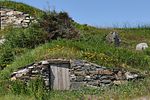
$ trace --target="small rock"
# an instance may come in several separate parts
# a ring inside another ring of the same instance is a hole
[[[90,64],[89,63],[85,63],[84,66],[90,66]]]
[[[31,21],[27,19],[26,19],[24,20],[23,21],[23,22],[28,23]]]
[[[47,61],[42,61],[42,65],[48,65],[50,63]]]
[[[115,77],[110,75],[106,75],[100,76],[98,74],[97,78],[101,80],[109,79],[110,80],[114,80],[115,78]]]
[[[100,83],[109,84],[113,81],[110,80],[101,80]]]
[[[27,68],[32,69],[35,68],[33,67],[35,66],[31,66]]]
[[[124,80],[117,80],[119,81],[115,80],[117,81],[113,81],[113,84],[118,85],[124,84],[128,82]]]
[[[36,70],[31,72],[34,74],[40,73],[38,72],[40,71]]]
[[[115,43],[116,46],[119,46],[120,42],[121,42],[121,40],[118,33],[116,32],[110,32],[106,37],[106,41],[110,43]]]
[[[70,76],[70,80],[76,80],[76,76],[73,74],[71,75]]]
[[[26,75],[29,71],[29,69],[25,68],[26,69],[22,69],[16,72],[19,74],[21,74]]]
[[[12,11],[10,11],[5,14],[9,16],[10,16],[14,14],[14,12]]]
[[[146,43],[140,43],[136,45],[136,50],[140,50],[141,51],[146,49],[147,47],[148,49],[148,44]]]
[[[0,44],[3,44],[5,41],[5,39],[0,39]]]
[[[16,80],[16,77],[10,77],[12,78],[9,80],[14,81]]]
[[[85,71],[76,71],[73,73],[77,76],[85,76],[85,74],[86,76]]]
[[[46,87],[47,86],[49,86],[49,79],[44,79]]]
[[[127,80],[130,79],[134,79],[138,77],[138,75],[136,74],[131,74],[130,72],[127,72],[126,71],[125,76]]]
[[[23,74],[22,73],[18,73],[14,76],[17,78],[19,78],[23,76]]]
[[[91,76],[85,76],[85,79],[83,79],[87,81],[91,80]]]

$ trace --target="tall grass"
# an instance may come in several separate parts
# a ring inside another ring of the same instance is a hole
[[[10,90],[4,91],[7,92],[5,95],[3,94],[2,93],[0,98],[12,98],[16,97],[16,99],[19,99],[23,97],[26,99],[26,98],[39,100],[70,100],[70,99],[74,100],[81,99],[85,99],[85,100],[90,98],[94,99],[103,100],[108,100],[112,99],[119,100],[128,100],[142,96],[146,96],[145,95],[149,96],[150,94],[150,88],[149,84],[150,80],[149,78],[145,78],[147,79],[136,81],[131,81],[125,84],[118,86],[104,87],[94,88],[85,87],[81,88],[78,90],[59,91],[46,91],[43,87],[41,82],[37,80],[30,82],[30,85],[26,86],[19,82],[11,83],[13,87],[10,87]],[[6,85],[4,84],[3,84],[1,85]]]

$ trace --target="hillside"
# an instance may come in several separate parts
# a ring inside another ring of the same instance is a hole
[[[14,28],[11,26],[6,27],[4,30],[0,30],[0,34],[5,37],[6,41],[4,44],[0,45],[0,66],[2,70],[0,72],[0,99],[5,99],[11,100],[15,98],[16,100],[25,99],[38,99],[47,100],[49,97],[53,100],[88,99],[88,98],[107,99],[105,100],[112,98],[116,100],[120,100],[129,99],[142,96],[148,96],[150,92],[149,90],[150,86],[149,84],[150,80],[149,76],[150,66],[150,48],[140,51],[135,50],[138,43],[146,43],[150,45],[150,27],[126,28],[99,28],[91,26],[78,24],[72,20],[66,12],[62,12],[58,13],[54,11],[55,12],[45,12],[33,7],[27,5],[22,3],[6,1],[1,2],[2,6],[15,9],[21,11],[26,12],[38,18],[39,23],[31,25],[27,28]],[[123,69],[135,72],[138,72],[147,77],[141,80],[131,81],[130,80],[127,84],[123,84],[118,86],[109,86],[97,88],[85,88],[77,90],[61,91],[47,91],[42,87],[42,83],[38,80],[31,81],[29,86],[25,86],[24,84],[19,81],[13,82],[10,81],[10,74],[17,69],[32,63],[47,59],[53,59],[51,58],[79,59],[86,60],[100,65],[109,68],[114,68]],[[108,43],[106,40],[106,36],[111,32],[118,32],[121,39],[121,42],[119,46],[117,46],[113,43]]]

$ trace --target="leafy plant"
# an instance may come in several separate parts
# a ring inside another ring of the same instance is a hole
[[[9,44],[10,46],[10,47],[14,48],[18,47],[21,48],[33,48],[40,44],[45,43],[47,40],[47,33],[45,32],[40,28],[36,25],[32,25],[34,26],[31,26],[25,29],[21,29],[15,28],[12,29],[6,33],[5,34],[6,44]]]

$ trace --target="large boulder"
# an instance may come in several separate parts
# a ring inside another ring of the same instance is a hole
[[[121,41],[119,34],[116,32],[110,32],[106,37],[106,41],[110,43],[114,43],[116,45],[114,46],[119,46]]]
[[[141,51],[146,49],[147,47],[148,49],[148,44],[146,43],[140,43],[136,45],[136,50],[140,50]]]

